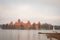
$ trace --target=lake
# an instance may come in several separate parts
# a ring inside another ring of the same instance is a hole
[[[38,32],[45,33],[60,33],[60,30],[53,30],[55,31],[51,30],[0,30],[0,40],[49,40],[51,39],[47,38],[46,34],[38,34]],[[52,38],[53,40],[57,40],[58,39]]]

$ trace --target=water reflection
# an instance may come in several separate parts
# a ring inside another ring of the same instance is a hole
[[[49,40],[51,39],[47,38],[46,34],[38,34],[38,32],[48,32],[50,31],[44,31],[40,30],[42,31],[34,30],[0,30],[0,40]],[[53,38],[53,40],[57,40],[55,39]],[[52,32],[50,30],[51,34]]]

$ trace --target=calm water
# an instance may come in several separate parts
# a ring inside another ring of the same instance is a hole
[[[49,40],[51,39],[47,38],[46,34],[38,34],[38,32],[47,33],[51,33],[55,32],[56,31],[49,30],[0,30],[0,40]],[[60,31],[58,30],[56,30],[57,33],[60,33]],[[54,39],[52,40],[58,40],[56,39],[52,38]]]

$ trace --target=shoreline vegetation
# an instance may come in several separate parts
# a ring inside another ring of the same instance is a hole
[[[55,38],[59,40],[60,40],[60,33],[57,33],[53,34],[55,33],[50,34],[52,33],[46,35],[48,36],[46,37],[51,38]]]
[[[49,37],[50,39],[51,40],[53,39],[51,38],[54,38],[60,40],[60,33],[42,33],[38,32],[38,34],[46,34],[48,39]]]

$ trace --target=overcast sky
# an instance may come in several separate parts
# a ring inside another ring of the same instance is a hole
[[[16,20],[20,18],[23,22],[24,21],[25,22],[29,20],[32,22],[36,22],[40,21],[42,23],[48,23],[54,25],[60,25],[60,0],[0,0],[0,24],[7,23],[11,21],[16,22],[14,21],[18,21]]]

